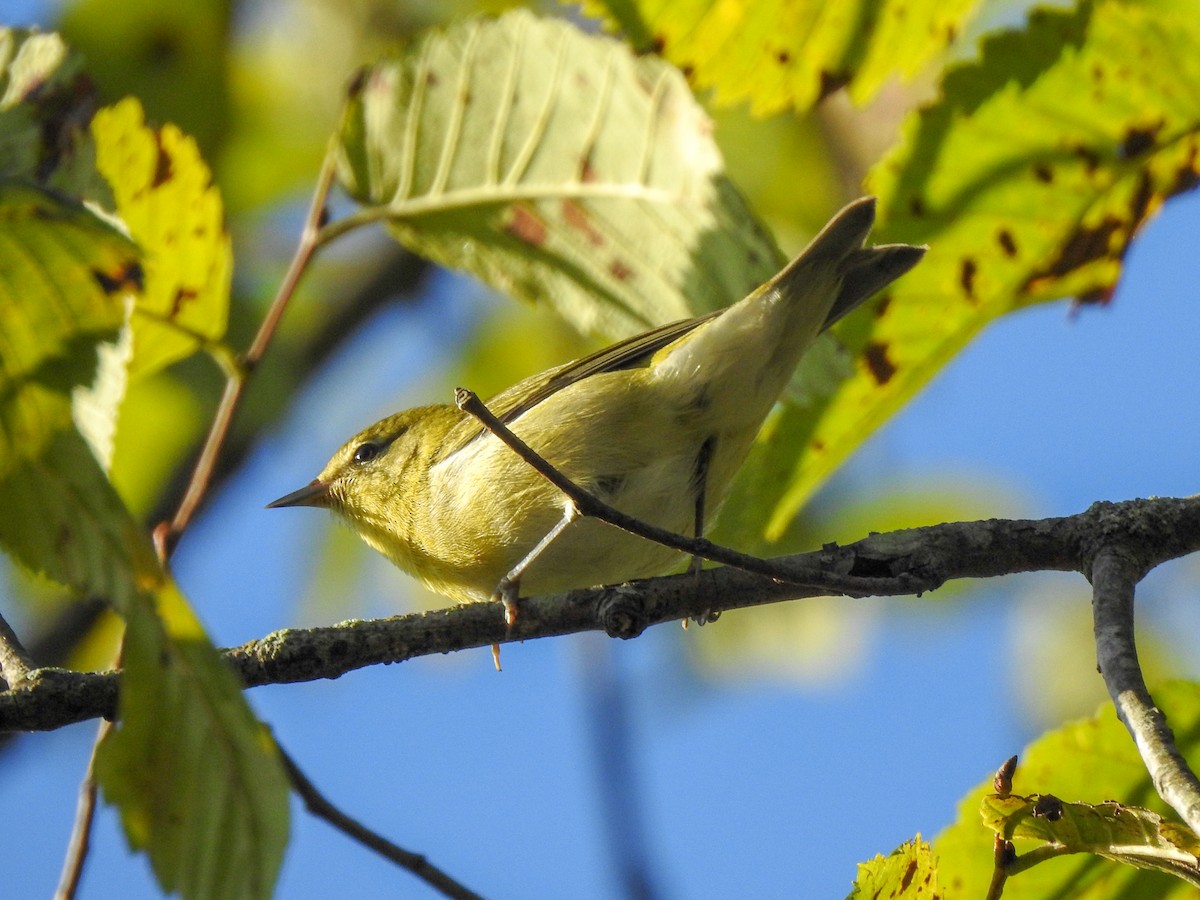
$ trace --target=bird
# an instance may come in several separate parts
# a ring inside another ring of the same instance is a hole
[[[846,205],[783,270],[744,298],[723,309],[655,328],[525,379],[487,401],[487,409],[543,459],[585,491],[630,516],[672,531],[699,536],[710,526],[755,437],[815,337],[919,263],[926,248],[904,244],[865,245],[875,221],[875,198],[865,197]],[[269,508],[308,506],[329,509],[375,549],[432,590],[460,603],[502,599],[511,625],[519,595],[536,596],[666,574],[681,566],[685,555],[592,518],[580,518],[572,502],[476,418],[454,404],[433,404],[394,413],[346,440],[311,483],[270,503]]]

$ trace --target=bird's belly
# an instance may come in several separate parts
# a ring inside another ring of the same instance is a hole
[[[500,582],[562,518],[567,508],[567,497],[539,477],[531,482],[523,471],[517,479],[496,478],[485,485],[475,482],[469,496],[446,495],[437,507],[441,520],[432,532],[455,538],[443,546],[425,548],[425,552],[439,559],[437,584],[416,566],[405,566],[433,589],[461,600],[487,600]],[[683,554],[595,519],[577,519],[537,556],[520,579],[520,595],[534,596],[664,574],[679,566]],[[693,532],[695,515],[694,461],[682,459],[659,459],[615,476],[594,478],[582,486],[625,513],[647,523],[688,535]]]

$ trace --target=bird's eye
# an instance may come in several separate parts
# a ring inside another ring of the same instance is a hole
[[[382,449],[382,445],[372,442],[367,442],[358,446],[355,450],[353,456],[353,461],[357,463],[365,463],[370,461],[377,457]]]

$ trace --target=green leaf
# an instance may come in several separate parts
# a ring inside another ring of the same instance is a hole
[[[1132,739],[1109,704],[1105,703],[1094,718],[1079,721],[1043,735],[1022,752],[1015,780],[1044,794],[1096,803],[1112,800],[1164,814],[1170,812],[1157,796]],[[1055,896],[1097,900],[1118,896],[1169,898],[1194,896],[1194,889],[1163,873],[1116,865],[1095,855],[1076,854],[1037,865],[1008,879],[1004,892],[1006,900]],[[984,897],[992,874],[994,834],[979,822],[983,798],[995,791],[990,778],[962,799],[956,822],[935,839],[941,885],[954,887],[953,896]],[[1153,689],[1156,703],[1168,715],[1182,754],[1189,759],[1200,758],[1200,683],[1168,682]],[[1020,840],[1017,847],[1019,854],[1031,848]],[[1179,838],[1168,828],[1172,843]]]
[[[775,0],[715,3],[706,0],[592,0],[583,6],[591,14],[607,14],[643,50],[655,49],[692,76],[697,87],[715,89],[717,103],[750,102],[753,113],[770,114],[791,107],[802,110],[845,85],[855,103],[865,103],[894,75],[910,77],[951,43],[977,5],[973,0],[848,0],[836,3],[819,0]]]
[[[131,847],[148,853],[161,888],[188,898],[269,898],[272,892],[288,837],[288,783],[271,737],[250,711],[234,673],[220,659],[174,582],[165,581],[153,597],[144,597],[128,611],[119,726],[102,744],[97,760],[97,775],[107,800],[117,805]]]
[[[96,99],[90,82],[83,74],[80,56],[67,48],[57,34],[0,27],[0,176],[17,177],[61,190],[69,194],[102,198],[101,183],[96,179],[87,132],[78,126],[90,116]]]
[[[857,877],[848,899],[867,898],[871,900],[886,900],[890,898],[904,898],[908,900],[934,900],[943,896],[939,891],[937,869],[930,845],[922,841],[919,835],[913,840],[906,842],[886,857],[878,855],[871,861],[859,864]]]
[[[735,302],[775,272],[782,258],[725,177],[709,122],[677,70],[655,57],[636,56],[618,41],[584,34],[567,22],[540,19],[521,9],[494,20],[474,20],[425,37],[399,58],[366,70],[348,106],[341,132],[339,176],[355,199],[372,206],[342,224],[386,217],[399,241],[441,264],[465,269],[521,299],[550,303],[581,330],[623,334]]]
[[[1099,300],[1112,295],[1129,241],[1166,198],[1196,185],[1200,163],[1200,94],[1190,88],[1200,82],[1200,19],[1191,0],[1167,0],[1130,4],[1111,2],[1085,3],[1072,12],[1035,10],[1026,29],[997,34],[984,42],[980,61],[959,67],[946,76],[942,99],[910,117],[902,145],[872,171],[868,187],[881,198],[880,240],[930,244],[926,260],[890,290],[882,306],[849,319],[840,331],[849,372],[831,401],[788,410],[774,424],[777,441],[757,448],[755,464],[789,487],[767,524],[770,537],[777,538],[818,485],[872,432],[908,400],[987,323],[1017,308],[1070,295]]]
[[[224,229],[221,199],[194,141],[170,123],[157,131],[147,128],[139,101],[129,98],[97,112],[92,123],[98,168],[112,188],[117,213],[144,254],[145,286],[135,305],[132,320],[133,338],[129,368],[129,377],[142,377],[194,352],[202,343],[220,340],[227,324],[232,264],[230,241]]]
[[[152,562],[141,537],[72,421],[71,390],[92,380],[97,367],[96,345],[115,336],[141,277],[135,248],[123,235],[83,207],[26,184],[0,181],[0,509],[0,543],[30,568],[79,590],[109,597],[118,607],[128,601],[137,573]]]
[[[106,750],[101,775],[110,800],[119,803],[133,845],[148,848],[163,885],[191,896],[269,896],[286,838],[286,784],[269,740],[254,720],[231,672],[222,663],[180,594],[164,577],[148,541],[127,511],[72,420],[72,391],[91,382],[97,368],[97,348],[117,334],[141,277],[135,248],[125,236],[82,206],[27,184],[0,180],[0,510],[0,542],[23,564],[83,593],[105,597],[127,618],[126,672],[122,687],[121,727]]]
[[[1039,846],[1018,856],[1017,864],[1039,864],[1059,854],[1090,853],[1138,868],[1161,871],[1181,878],[1194,886],[1200,886],[1200,839],[1179,824],[1165,821],[1161,816],[1145,808],[1127,806],[1111,801],[1095,804],[1068,802],[1047,793],[1028,796],[989,794],[983,798],[980,811],[985,825],[1009,840],[1023,839],[1037,842]]]

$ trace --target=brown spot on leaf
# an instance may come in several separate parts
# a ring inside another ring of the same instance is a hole
[[[604,244],[604,237],[593,225],[585,209],[573,200],[565,199],[560,206],[564,220],[569,226],[582,233],[585,238],[594,246],[598,246]]]
[[[819,453],[824,452],[826,448],[826,443],[822,440],[817,439],[812,441],[811,446],[812,450]]]
[[[508,219],[504,227],[507,232],[529,246],[541,247],[546,239],[546,227],[544,223],[535,213],[525,206],[517,204],[510,207]]]
[[[633,275],[633,271],[619,260],[613,259],[609,266],[609,271],[614,277],[620,281],[627,281]]]
[[[1120,149],[1120,159],[1130,159],[1137,156],[1155,147],[1157,135],[1162,128],[1164,124],[1161,120],[1155,124],[1145,127],[1131,127],[1126,130]]]
[[[103,291],[110,295],[124,292],[128,290],[141,291],[144,283],[144,274],[141,266],[137,261],[132,261],[118,269],[108,272],[97,269],[92,269],[92,275]]]
[[[1100,164],[1100,159],[1095,151],[1085,145],[1080,144],[1072,148],[1074,153],[1083,163],[1089,174],[1093,174]]]
[[[908,205],[910,214],[914,217],[918,218],[923,217],[926,213],[926,208],[923,199],[918,195],[913,194],[909,199]]]
[[[661,55],[666,45],[666,39],[664,35],[660,34],[656,34],[653,38],[650,47],[651,52]]]
[[[1017,246],[1012,232],[1007,229],[1003,228],[998,231],[997,240],[1006,256],[1013,257],[1017,255]]]
[[[972,299],[975,299],[974,286],[975,288],[975,278],[977,271],[977,264],[974,259],[968,257],[963,259],[960,266],[960,284],[967,296]]]
[[[880,342],[870,342],[864,349],[863,355],[868,368],[877,384],[881,386],[887,384],[895,374],[897,370],[888,355],[888,345]]]
[[[1168,195],[1172,196],[1192,190],[1200,183],[1200,174],[1194,166],[1194,157],[1191,166],[1185,166],[1180,168],[1176,174],[1176,177],[1168,189]]]
[[[1139,227],[1153,207],[1157,207],[1158,203],[1149,172],[1144,170],[1140,176],[1137,188],[1130,205],[1132,214],[1133,229]]]
[[[151,183],[151,188],[158,188],[172,177],[173,172],[171,156],[162,145],[161,132],[155,132],[156,146],[156,152],[155,171]]]
[[[910,860],[902,877],[900,887],[901,894],[906,891],[917,871],[917,864],[916,860]]]
[[[1080,294],[1074,298],[1073,305],[1077,307],[1090,305],[1095,306],[1107,306],[1111,301],[1115,293],[1116,285],[1109,285],[1096,288]]]
[[[1047,163],[1038,163],[1033,166],[1033,173],[1035,178],[1042,183],[1049,184],[1053,182],[1054,178],[1054,174],[1052,169]]]
[[[791,55],[789,51],[785,50],[779,50],[776,54],[776,60],[782,65],[788,65],[791,60]]]
[[[1039,277],[1051,276],[1060,277],[1092,261],[1110,256],[1112,237],[1124,227],[1122,221],[1113,216],[1108,216],[1097,226],[1089,228],[1079,228],[1067,239],[1059,255]]]
[[[180,287],[176,292],[173,298],[170,317],[173,318],[179,315],[185,303],[198,297],[198,292],[194,289]]]
[[[874,310],[874,316],[881,319],[886,313],[892,301],[892,297],[891,293],[884,293],[879,299],[875,305]]]
[[[681,72],[688,81],[692,80],[695,70],[693,64],[686,64],[680,67]]]

